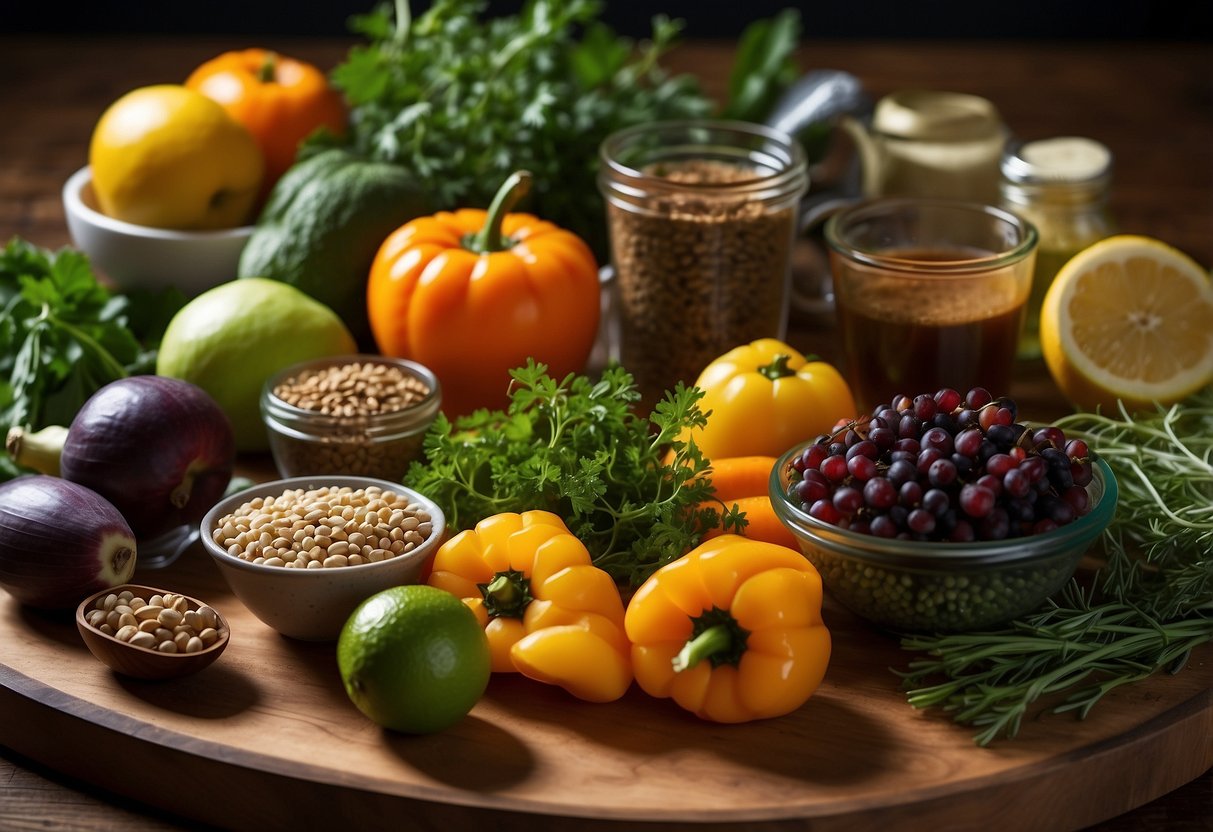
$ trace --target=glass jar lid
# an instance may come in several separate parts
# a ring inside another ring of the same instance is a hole
[[[1059,137],[1023,143],[1009,149],[1001,162],[1002,175],[1006,181],[1018,184],[1078,184],[1103,179],[1109,175],[1112,163],[1112,154],[1106,146],[1095,140],[1082,137]]]

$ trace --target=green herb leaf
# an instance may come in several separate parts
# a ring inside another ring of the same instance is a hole
[[[639,585],[654,569],[681,556],[698,542],[703,530],[714,524],[716,512],[697,508],[712,497],[711,482],[703,474],[709,466],[693,443],[673,441],[685,428],[703,424],[705,418],[697,404],[703,392],[680,385],[661,402],[649,420],[634,414],[631,407],[640,398],[631,375],[619,367],[609,367],[598,381],[575,374],[558,380],[547,375],[545,365],[532,362],[513,371],[510,404],[505,412],[482,410],[451,423],[441,416],[430,428],[423,443],[428,461],[412,465],[404,482],[431,496],[445,511],[452,529],[464,529],[493,514],[541,509],[558,514],[589,549],[595,563],[618,579]],[[667,447],[675,450],[672,463],[663,462]]]
[[[52,424],[68,425],[85,401],[101,386],[132,373],[154,369],[155,349],[170,318],[186,301],[178,290],[129,296],[116,295],[98,283],[84,254],[67,248],[53,253],[15,237],[0,254],[0,301],[4,313],[0,321],[0,431],[19,425],[37,429]],[[0,480],[15,475],[16,469],[9,459],[0,469]]]
[[[387,6],[354,20],[354,28],[371,39],[369,44],[352,49],[346,61],[332,72],[333,83],[344,92],[353,109],[349,141],[357,152],[409,168],[441,209],[488,205],[498,186],[514,169],[531,169],[537,183],[529,210],[584,237],[601,260],[607,255],[604,209],[596,184],[598,146],[609,133],[636,123],[703,116],[712,108],[691,77],[670,78],[658,67],[658,59],[671,44],[678,24],[657,20],[651,41],[640,48],[612,33],[596,19],[601,5],[583,0],[531,0],[518,15],[480,20],[484,4],[467,0],[437,0],[423,15],[409,21],[404,38]],[[309,139],[309,146],[332,138]]]
[[[756,21],[743,32],[739,42],[737,56],[729,79],[729,101],[722,115],[727,118],[757,122],[765,120],[776,100],[800,74],[794,57],[801,31],[800,14],[795,8],[788,8],[772,19]]]

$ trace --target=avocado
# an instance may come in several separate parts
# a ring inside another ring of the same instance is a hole
[[[331,148],[297,163],[276,184],[240,259],[238,274],[241,278],[264,277],[290,284],[336,311],[364,350],[375,351],[366,311],[366,285],[371,264],[383,240],[403,223],[430,212],[429,202],[407,169],[395,164],[367,160],[341,148]]]

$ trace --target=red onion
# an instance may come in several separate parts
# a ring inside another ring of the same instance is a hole
[[[20,477],[0,485],[0,585],[23,604],[50,609],[72,608],[91,593],[129,581],[136,565],[136,543],[130,527],[112,504],[86,487],[61,479],[42,475]]]
[[[199,387],[180,380],[146,375],[117,380],[101,388],[83,405],[70,426],[59,462],[62,477],[91,488],[114,504],[125,518],[142,542],[182,525],[195,524],[220,499],[231,477],[236,454],[230,422],[215,401]]]

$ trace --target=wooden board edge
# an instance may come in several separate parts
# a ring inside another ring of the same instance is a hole
[[[550,804],[532,805],[516,798],[507,805],[458,801],[450,792],[402,794],[367,789],[371,782],[325,783],[331,773],[307,765],[283,766],[279,759],[244,753],[235,759],[224,746],[163,731],[149,737],[146,727],[123,715],[106,712],[104,720],[89,719],[89,704],[48,688],[8,668],[0,667],[0,698],[4,704],[6,735],[0,739],[16,751],[63,773],[112,792],[220,826],[256,826],[283,819],[281,797],[292,794],[290,806],[310,819],[339,805],[343,819],[365,815],[370,822],[405,810],[412,819],[423,814],[446,821],[491,817],[496,828],[536,828],[543,822],[626,824],[633,829],[670,829],[686,825],[757,829],[797,822],[817,830],[883,828],[892,820],[954,824],[965,802],[992,808],[1007,801],[1006,774],[898,794],[896,802],[851,801],[820,806],[784,806],[760,817],[750,811],[740,818],[716,811],[697,817],[680,811],[677,817],[638,817],[624,809],[606,815],[574,817],[556,812]],[[1208,737],[1213,726],[1213,691],[1205,691],[1130,732],[1040,765],[1026,767],[1018,781],[1037,793],[1036,800],[1017,799],[1003,807],[1019,828],[1077,829],[1136,808],[1199,776],[1213,765],[1213,748],[1205,744],[1180,767],[1157,750],[1159,734],[1178,748],[1190,748],[1192,738]],[[275,796],[273,814],[248,806],[240,816],[219,812],[211,800],[194,800],[187,794],[151,794],[133,775],[146,768],[162,769],[167,762],[172,769],[194,772],[185,782],[229,783],[237,795],[257,785],[257,793]],[[1050,781],[1077,757],[1089,757],[1083,761],[1101,798],[1075,815],[1072,793],[1057,795]],[[101,768],[91,764],[96,754],[71,753],[72,749],[120,749],[126,765]],[[1060,802],[1070,807],[1069,820],[1060,823],[1052,807]],[[1152,775],[1147,783],[1124,773],[1140,771],[1142,762]],[[36,727],[55,722],[56,714],[61,718],[51,731]],[[72,700],[52,704],[39,696]],[[984,822],[984,828],[997,829],[997,823]]]

